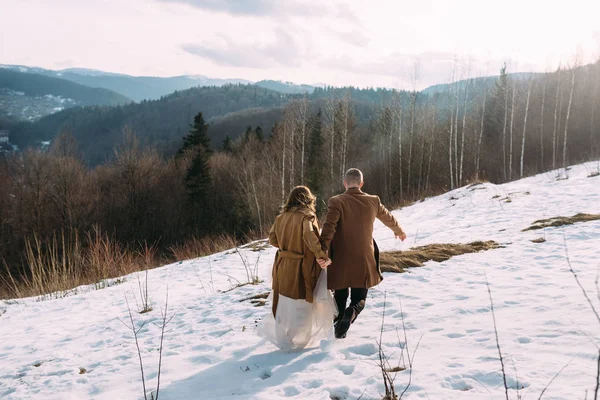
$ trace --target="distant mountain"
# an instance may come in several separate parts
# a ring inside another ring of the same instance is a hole
[[[67,80],[34,73],[28,73],[6,68],[0,68],[0,112],[24,120],[34,120],[63,109],[77,106],[98,105],[115,105],[129,103],[130,99],[118,93],[105,89],[87,87]]]
[[[252,82],[241,79],[214,79],[199,75],[192,75],[169,77],[138,77],[89,69],[73,68],[55,71],[32,67],[13,65],[5,65],[0,67],[1,68],[30,73],[35,73],[63,79],[93,88],[102,88],[114,91],[122,94],[135,101],[150,100],[158,99],[163,96],[168,95],[174,92],[200,86],[220,86],[239,83],[247,84]]]
[[[311,93],[315,91],[315,86],[306,85],[302,84],[300,85],[289,82],[285,82],[272,80],[261,80],[263,81],[256,82],[255,85],[276,91],[283,93],[294,94],[298,94]]]
[[[91,165],[101,164],[112,155],[114,147],[119,141],[125,128],[130,128],[139,136],[143,143],[155,145],[165,151],[175,151],[181,144],[181,138],[187,133],[195,115],[201,110],[206,120],[213,124],[215,118],[248,109],[268,110],[282,106],[292,99],[295,95],[287,95],[252,85],[226,85],[221,87],[202,87],[179,91],[156,100],[111,107],[79,107],[65,110],[45,117],[34,123],[24,123],[11,130],[11,142],[22,148],[41,140],[50,140],[63,129],[68,128],[73,132],[80,144],[87,162]],[[226,125],[231,133],[237,135],[244,132],[246,126],[234,122],[243,120],[243,124],[249,123],[256,124],[251,118],[226,118]],[[217,129],[211,129],[211,134],[216,134],[213,138],[213,147],[220,147],[223,137],[217,133]],[[269,117],[264,120],[266,123],[274,120],[273,116],[279,113],[267,113]],[[264,126],[265,133],[270,132],[271,127]]]

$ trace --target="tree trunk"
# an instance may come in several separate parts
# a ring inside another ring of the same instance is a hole
[[[575,80],[575,73],[576,69],[573,66],[572,73],[572,78],[571,87],[568,106],[567,111],[565,122],[565,127],[563,147],[563,168],[567,168],[567,150],[568,128],[569,120],[571,112],[573,96]]]
[[[470,78],[469,76],[469,80],[466,85],[464,102],[464,106],[462,122],[461,143],[460,159],[459,176],[458,186],[462,186],[463,182],[463,171],[464,159],[465,137],[466,121],[468,96],[469,90]]]
[[[556,155],[557,145],[557,132],[558,128],[557,124],[559,111],[559,98],[561,86],[561,72],[559,68],[558,75],[558,80],[556,90],[555,104],[554,121],[553,133],[552,148],[553,146],[552,153],[552,170],[556,169],[556,161],[557,159]]]
[[[479,180],[480,168],[480,161],[482,141],[483,137],[483,133],[485,114],[486,105],[487,87],[487,82],[484,82],[484,93],[482,109],[479,138],[478,142],[476,158],[476,179]]]
[[[454,117],[453,111],[451,111],[450,129],[449,136],[449,148],[448,146],[449,151],[450,183],[450,189],[453,190],[454,188],[453,165],[453,159],[452,155],[453,145],[453,135],[454,121],[453,117]]]
[[[412,160],[413,145],[414,131],[414,122],[416,110],[416,99],[417,95],[414,91],[411,96],[412,96],[411,101],[411,116],[409,136],[409,152],[408,157],[407,184],[407,188],[410,195],[410,190],[412,178],[411,174]]]
[[[400,200],[403,201],[403,184],[402,153],[402,125],[403,121],[402,100],[399,92],[395,98],[394,111],[394,119],[395,123],[397,123],[396,127],[398,135],[398,143],[399,165],[399,188]]]
[[[528,90],[527,96],[525,113],[524,120],[523,132],[522,141],[521,153],[520,164],[520,178],[523,178],[524,168],[524,154],[525,148],[526,132],[528,112],[529,108],[530,98],[532,86],[532,80],[530,80]]]
[[[504,119],[502,139],[503,166],[504,177],[504,181],[507,181],[507,173],[506,140],[507,123],[508,111],[508,82],[507,80],[504,86],[504,95],[505,99],[504,108]]]
[[[513,80],[513,88],[511,106],[511,119],[510,126],[509,149],[509,180],[512,180],[513,156],[513,138],[514,116],[515,101],[516,87],[516,80]]]
[[[431,168],[433,152],[435,138],[436,124],[437,104],[437,100],[434,96],[434,108],[433,112],[432,131],[430,141],[429,155],[428,162],[427,172],[425,184],[425,192],[429,191],[429,183]]]
[[[540,140],[541,162],[541,171],[545,171],[544,152],[544,119],[545,101],[547,81],[547,77],[544,77],[544,81],[542,97],[541,106],[540,130]]]

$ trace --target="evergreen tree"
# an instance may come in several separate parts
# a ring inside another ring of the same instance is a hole
[[[199,146],[200,147],[210,154],[212,152],[210,148],[210,138],[207,133],[209,126],[205,122],[201,111],[194,118],[194,124],[190,126],[192,127],[188,134],[183,138],[184,142],[183,147],[178,151],[178,155],[183,155],[186,150],[195,148]]]
[[[307,183],[313,193],[318,197],[317,202],[317,210],[319,214],[322,210],[323,211],[325,205],[321,198],[323,190],[323,184],[326,168],[324,154],[324,140],[322,132],[322,114],[320,108],[316,116],[312,117],[309,141],[309,152],[307,162],[308,167],[307,176]]]
[[[187,153],[191,153],[191,162],[184,179],[192,215],[188,220],[191,224],[192,231],[204,233],[210,230],[212,226],[212,214],[210,197],[212,184],[209,160],[212,151],[210,147],[210,138],[208,134],[209,125],[205,123],[201,112],[194,117],[194,122],[188,135],[183,138],[184,142],[183,147],[179,150],[178,155],[182,155]]]
[[[250,137],[252,132],[252,128],[251,126],[247,126],[244,138],[244,143],[247,143],[250,139]]]
[[[264,137],[262,128],[259,126],[257,126],[255,130],[255,134],[258,141],[262,143],[264,141]]]
[[[231,139],[228,134],[223,142],[221,150],[226,153],[232,153],[233,151],[233,144]]]

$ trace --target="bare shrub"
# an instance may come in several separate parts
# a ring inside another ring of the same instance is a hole
[[[25,267],[16,273],[4,263],[5,272],[0,279],[5,289],[2,295],[8,298],[19,298],[35,296],[41,296],[41,299],[62,297],[75,291],[78,286],[92,284],[97,290],[120,283],[123,279],[111,280],[137,271],[147,269],[160,264],[155,248],[146,245],[137,251],[122,246],[114,239],[96,229],[82,240],[76,232],[69,236],[63,233],[59,236],[54,236],[46,245],[34,235],[34,240],[26,240]]]
[[[223,235],[202,237],[202,238],[193,237],[178,245],[171,246],[169,250],[175,261],[182,261],[202,257],[227,250],[228,250],[237,246],[237,240],[232,236],[224,234]]]

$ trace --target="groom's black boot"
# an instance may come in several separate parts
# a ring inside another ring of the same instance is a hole
[[[343,314],[339,318],[335,326],[335,337],[338,339],[346,338],[346,334],[352,322],[355,318],[354,308],[351,306],[346,308]]]
[[[345,338],[350,326],[356,319],[365,306],[365,301],[361,300],[356,304],[352,304],[345,310],[343,315],[339,319],[335,327],[335,337],[339,339]]]

